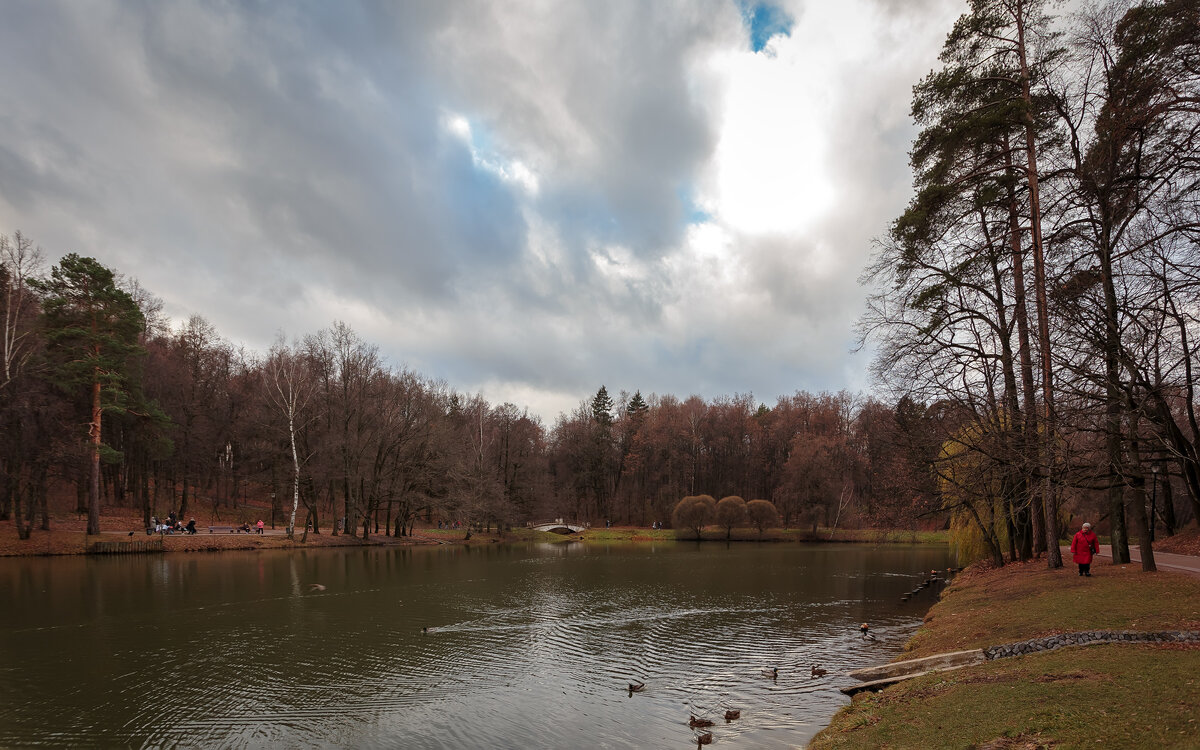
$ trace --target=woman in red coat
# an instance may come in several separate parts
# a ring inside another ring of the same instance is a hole
[[[1097,536],[1092,532],[1090,523],[1084,523],[1080,531],[1075,534],[1071,547],[1073,559],[1079,566],[1079,576],[1090,576],[1090,565],[1094,554],[1098,553],[1099,549]]]

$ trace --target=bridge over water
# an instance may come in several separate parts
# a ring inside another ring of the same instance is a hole
[[[588,527],[584,523],[566,521],[561,518],[548,521],[535,521],[530,523],[530,528],[535,530],[560,534],[580,533]]]

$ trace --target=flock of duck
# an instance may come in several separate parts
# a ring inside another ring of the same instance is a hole
[[[906,602],[925,589],[936,583],[945,583],[949,577],[961,569],[948,567],[944,572],[948,575],[944,578],[940,577],[938,570],[932,570],[929,574],[913,591],[901,596],[901,601]],[[705,730],[715,725],[713,720],[697,717],[691,713],[688,724],[692,730]],[[714,734],[710,731],[700,731],[695,735],[698,747],[712,743]],[[629,695],[644,691],[646,687],[645,683],[639,680],[628,684]],[[725,710],[724,718],[727,724],[741,717],[741,711],[736,709]],[[828,670],[812,665],[810,669],[810,679],[823,677],[829,674]],[[870,632],[870,624],[864,622],[859,627],[861,638],[872,640],[876,639]],[[779,667],[762,670],[762,675],[776,681],[779,676]]]
[[[689,714],[688,727],[694,730],[705,730],[716,725],[713,720]],[[698,747],[712,743],[714,734],[710,731],[700,731],[695,734]],[[628,691],[630,698],[635,693],[643,692],[646,687],[645,682],[638,680],[628,683]],[[741,717],[741,709],[727,709],[724,713],[724,719],[727,724]],[[810,671],[810,679],[823,677],[829,674],[827,670],[811,664]],[[776,681],[779,676],[779,667],[762,670],[761,675]],[[873,638],[869,633],[869,623],[863,623],[859,628],[864,638]]]
[[[906,602],[935,583],[945,583],[949,576],[959,571],[958,568],[946,568],[947,578],[940,578],[938,570],[934,570],[912,591],[901,596],[901,601]],[[714,726],[715,721],[690,714],[688,725],[692,730],[704,730]],[[698,747],[712,743],[714,734],[710,731],[700,731],[695,735]],[[644,681],[636,680],[627,684],[630,698],[635,693],[643,692],[646,688]],[[740,718],[741,709],[727,709],[724,714],[725,723],[729,723]],[[828,670],[812,665],[810,669],[810,679],[823,677],[829,674]],[[861,638],[874,640],[869,624],[864,622],[859,627]],[[776,681],[779,676],[779,667],[762,670],[762,675]],[[312,584],[313,590],[325,590],[320,584]],[[429,633],[432,629],[428,626],[420,628],[422,633]]]
[[[919,594],[924,590],[937,583],[946,583],[951,575],[960,571],[962,569],[950,567],[945,570],[946,578],[939,577],[939,571],[935,569],[930,571],[929,575],[911,591],[900,596],[901,602],[907,602],[915,596]]]

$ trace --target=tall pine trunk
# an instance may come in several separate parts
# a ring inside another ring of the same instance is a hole
[[[1042,498],[1045,517],[1045,539],[1048,566],[1053,569],[1063,566],[1059,544],[1058,505],[1052,478],[1055,462],[1055,441],[1056,431],[1046,275],[1041,220],[1041,212],[1032,96],[1025,35],[1025,2],[1018,0],[1014,13],[1018,39],[1017,48],[1020,64],[1022,100],[1025,106],[1024,125],[1027,182],[1030,195],[1030,223],[1035,277],[1034,282],[1037,310],[1039,344],[1041,351],[1041,362],[1043,411],[1041,444]]]
[[[100,534],[99,516],[100,502],[100,457],[102,409],[101,400],[101,384],[99,370],[95,372],[92,389],[91,421],[89,425],[89,460],[90,470],[88,500],[88,518],[86,535]]]

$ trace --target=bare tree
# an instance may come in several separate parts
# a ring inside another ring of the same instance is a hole
[[[301,469],[308,456],[301,457],[298,448],[298,435],[314,418],[311,405],[315,391],[315,385],[298,344],[288,347],[281,336],[272,347],[262,371],[264,395],[278,417],[282,418],[287,435],[293,471],[292,492],[293,503],[287,528],[287,538],[293,539],[297,511],[300,500]]]

